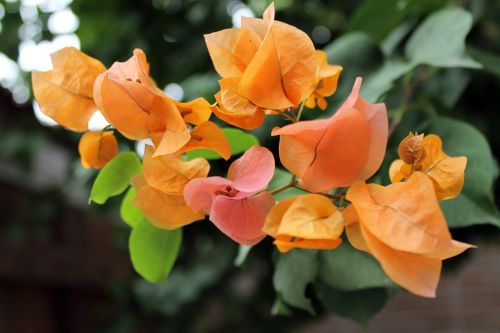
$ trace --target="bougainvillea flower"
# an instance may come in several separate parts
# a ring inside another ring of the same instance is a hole
[[[178,154],[182,154],[191,150],[203,148],[212,150],[216,152],[226,160],[228,160],[231,156],[231,149],[226,137],[220,128],[212,122],[208,121],[200,124],[193,129],[190,134],[191,136],[190,141],[175,153]]]
[[[445,154],[442,147],[442,142],[439,136],[433,134],[425,136],[411,133],[401,142],[398,152],[401,159],[393,162],[390,167],[389,173],[392,182],[398,182],[408,178],[414,171],[422,171],[432,180],[438,200],[445,200],[453,198],[460,194],[462,190],[464,182],[464,174],[467,162],[466,156],[455,157],[451,157]]]
[[[347,199],[353,204],[344,211],[344,217],[347,235],[352,245],[357,248],[371,253],[380,263],[386,274],[395,282],[413,293],[426,297],[434,297],[440,274],[442,260],[455,256],[474,246],[456,241],[452,239],[444,216],[441,210],[430,179],[421,172],[416,172],[405,182],[395,183],[385,187],[375,184],[366,184],[361,181],[354,184],[347,192]]]
[[[328,198],[322,195],[316,194],[310,194],[302,196],[286,199],[275,205],[268,214],[263,229],[265,233],[275,238],[274,243],[280,252],[287,252],[294,248],[323,249],[327,250],[336,248],[341,242],[341,236],[343,229],[343,220],[342,215]]]
[[[327,106],[327,102],[325,98],[334,94],[336,90],[339,77],[342,71],[342,66],[328,64],[326,51],[316,50],[317,62],[317,71],[311,95],[305,100],[305,106],[312,109],[318,105],[319,109],[325,110]]]
[[[228,171],[228,178],[212,177],[191,180],[184,189],[184,197],[187,203],[194,211],[209,214],[209,219],[225,234],[238,243],[245,245],[254,245],[263,239],[265,235],[262,229],[266,216],[274,204],[274,197],[264,190],[273,176],[275,166],[273,154],[265,147],[254,146],[232,163]]]
[[[191,179],[207,177],[210,166],[206,160],[197,158],[187,162],[173,156],[154,158],[152,157],[154,149],[148,145],[145,150],[142,175],[133,178],[133,184],[137,191],[132,201],[143,213],[152,224],[160,228],[167,229],[175,229],[182,226],[204,218],[204,213],[195,213],[186,203],[184,199],[183,192],[185,186]]]
[[[337,112],[329,119],[303,121],[280,128],[275,128],[272,132],[273,136],[280,135],[279,153],[282,164],[292,173],[300,178],[301,185],[310,191],[317,192],[327,191],[333,188],[349,186],[358,180],[365,180],[372,176],[381,165],[386,149],[388,134],[388,125],[387,112],[384,104],[370,104],[359,96],[362,79],[358,77],[350,95]]]
[[[169,98],[157,87],[149,76],[149,67],[144,52],[136,48],[132,57],[125,62],[116,62],[105,72],[98,76],[94,86],[94,96],[96,103],[109,123],[129,139],[137,140],[151,138],[155,141],[161,141],[157,146],[165,155],[177,150],[189,141],[189,132],[182,116],[173,101]]]
[[[84,168],[94,168],[99,169],[105,166],[109,161],[115,157],[118,151],[118,142],[112,131],[104,131],[102,132],[90,131],[85,133],[84,133],[80,140],[78,148],[81,159],[81,163]]]
[[[222,78],[231,80],[231,85],[224,85],[225,80],[221,80],[221,94],[219,104],[235,116],[248,117],[251,109],[264,109],[281,110],[292,106],[296,106],[307,97],[313,84],[316,71],[316,57],[313,43],[305,33],[290,25],[274,20],[274,6],[272,3],[265,11],[262,19],[242,17],[242,27],[238,29],[227,29],[204,36],[212,60],[217,71]]]
[[[88,130],[88,122],[91,117],[97,110],[93,97],[93,86],[97,76],[106,70],[105,66],[97,60],[87,55],[72,47],[67,47],[51,54],[51,59],[54,69],[46,72],[33,71],[32,78],[33,92],[42,112],[70,130],[79,132]]]
[[[212,112],[210,103],[203,98],[195,98],[197,99],[187,102],[182,102],[174,101],[175,104],[185,122],[195,125],[198,125],[205,122],[209,120]]]
[[[265,116],[266,110],[255,106],[255,105],[240,96],[229,87],[236,82],[232,79],[224,79],[219,81],[221,85],[225,86],[226,88],[215,95],[216,100],[218,105],[213,107],[213,111],[216,116],[222,120],[234,126],[248,130],[254,129],[260,126],[263,122]]]

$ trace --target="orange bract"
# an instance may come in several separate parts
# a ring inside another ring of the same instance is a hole
[[[133,203],[137,205],[152,224],[160,228],[167,229],[174,229],[204,218],[204,213],[196,213],[184,202],[183,191],[185,186],[191,179],[198,178],[203,178],[207,176],[209,171],[210,166],[206,160],[198,158],[188,162],[173,156],[165,157],[153,158],[153,147],[147,146],[145,151],[143,163],[143,170],[142,174],[133,180],[133,184],[137,191],[136,195],[133,199]]]
[[[97,76],[106,70],[102,63],[72,47],[67,47],[51,54],[51,58],[54,69],[46,72],[33,71],[32,78],[33,92],[42,112],[55,120],[63,126],[73,131],[81,132],[88,130],[88,122],[91,117],[97,110],[96,106],[93,99],[93,86]]]
[[[275,238],[274,244],[276,245],[280,252],[286,252],[294,248],[325,249],[332,249],[338,246],[341,242],[340,236],[343,230],[343,221],[341,213],[339,212],[329,199],[321,195],[315,194],[309,194],[303,196],[287,199],[280,202],[271,209],[267,216],[263,229],[265,233]]]
[[[250,18],[242,17],[242,29],[227,29],[204,36],[212,60],[217,71],[224,79],[220,81],[221,89],[218,100],[219,105],[223,111],[216,112],[217,116],[222,115],[222,119],[226,121],[236,118],[240,119],[230,123],[238,127],[242,123],[241,118],[248,118],[255,114],[263,118],[266,109],[279,110],[298,105],[310,92],[310,88],[313,84],[316,68],[316,58],[313,44],[307,35],[296,28],[281,22],[274,20],[274,5],[272,4],[266,9],[263,19]],[[242,122],[248,127],[248,123]]]
[[[318,64],[315,81],[310,95],[305,102],[305,106],[309,108],[314,108],[317,104],[320,109],[325,110],[327,106],[327,103],[325,98],[334,94],[336,90],[339,77],[342,71],[342,66],[328,64],[326,51],[316,50],[316,53]]]
[[[115,157],[118,151],[118,143],[112,131],[105,131],[103,132],[87,132],[81,137],[78,148],[81,159],[82,166],[88,169],[93,168],[99,169],[105,166],[109,161]]]
[[[464,182],[464,172],[466,167],[467,159],[465,156],[455,157],[450,157],[444,153],[441,139],[436,135],[431,134],[424,137],[422,135],[414,136],[411,132],[408,137],[403,140],[400,146],[399,153],[401,160],[397,160],[392,163],[389,170],[390,176],[392,182],[398,182],[408,178],[415,171],[422,171],[432,180],[438,200],[445,200],[453,198],[460,194],[462,190]],[[412,145],[413,148],[409,149],[407,145]],[[420,143],[415,143],[417,138]]]
[[[381,264],[387,275],[395,282],[416,294],[427,297],[434,297],[440,274],[442,260],[455,256],[473,246],[468,244],[455,241],[451,238],[446,221],[435,196],[432,183],[429,178],[420,172],[415,172],[405,183],[396,183],[385,187],[374,184],[367,185],[363,182],[358,182],[351,187],[347,193],[347,198],[353,204],[344,211],[344,218],[346,222],[346,233],[352,245],[358,249],[370,252]]]
[[[159,143],[158,148],[162,154],[172,153],[189,141],[189,131],[181,115],[174,102],[158,89],[149,76],[149,67],[144,52],[136,48],[132,57],[125,62],[117,62],[107,71],[98,77],[94,86],[94,92],[95,100],[107,120],[126,137],[133,140],[153,138]]]
[[[358,180],[364,180],[370,177],[378,170],[385,154],[388,134],[388,124],[386,108],[384,104],[370,104],[358,96],[361,85],[361,78],[358,78],[349,97],[335,114],[330,119],[303,121],[273,130],[272,135],[280,135],[280,144],[279,149],[281,162],[290,172],[299,177],[304,188],[314,192],[320,192],[327,191],[335,187],[343,187],[348,186]]]

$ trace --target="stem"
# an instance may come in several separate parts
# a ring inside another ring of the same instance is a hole
[[[416,89],[423,83],[427,80],[432,73],[427,67],[423,67],[417,72],[417,76],[416,80],[412,83],[412,74],[409,74],[405,79],[405,89],[401,107],[400,110],[401,110],[393,119],[390,124],[389,129],[389,137],[392,135],[396,128],[400,123],[404,115],[408,110],[411,99]]]
[[[268,192],[272,195],[279,193],[289,188],[294,187],[297,183],[296,178],[293,174],[292,176],[289,183],[277,188],[272,191]]]
[[[305,100],[303,100],[301,104],[296,118],[296,122],[300,121],[300,119],[302,115],[302,113],[304,109],[305,104]]]

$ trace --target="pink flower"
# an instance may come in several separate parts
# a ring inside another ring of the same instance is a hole
[[[184,197],[187,204],[196,212],[202,211],[209,215],[209,219],[225,234],[238,243],[245,245],[253,245],[261,241],[265,236],[262,228],[267,214],[274,205],[274,199],[271,194],[262,190],[266,188],[274,173],[275,164],[273,155],[268,149],[258,146],[254,146],[241,157],[233,162],[229,168],[227,179],[220,177],[213,177],[193,179],[186,186],[184,190]]]

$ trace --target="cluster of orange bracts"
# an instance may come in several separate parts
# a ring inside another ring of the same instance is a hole
[[[325,97],[334,94],[342,67],[328,64],[325,52],[316,50],[307,35],[296,28],[274,19],[274,5],[265,10],[263,19],[243,17],[241,28],[224,30],[204,36],[215,68],[222,78],[214,105],[201,98],[185,103],[173,100],[157,87],[149,75],[149,67],[144,53],[137,49],[128,61],[115,63],[108,69],[98,61],[73,48],[66,48],[52,54],[53,70],[32,74],[34,94],[43,112],[68,129],[79,132],[87,131],[89,118],[99,109],[113,128],[130,140],[151,139],[153,145],[145,148],[142,174],[131,180],[137,192],[133,200],[151,223],[160,228],[174,229],[205,218],[205,214],[224,233],[240,244],[254,245],[270,234],[279,250],[285,252],[294,248],[333,249],[339,245],[344,228],[352,246],[375,256],[391,279],[412,292],[424,296],[434,296],[443,260],[460,253],[472,246],[452,240],[438,201],[457,197],[463,186],[466,157],[448,157],[443,151],[440,138],[434,135],[409,135],[401,144],[399,150],[400,160],[394,161],[390,169],[391,186],[364,183],[379,170],[384,158],[388,136],[387,112],[384,104],[371,104],[360,97],[361,79],[357,78],[351,93],[334,115],[326,120],[298,121],[301,116],[295,113],[301,103],[310,108],[327,108]],[[183,153],[200,148],[211,149],[227,160],[232,155],[226,138],[218,126],[209,120],[212,113],[225,122],[244,129],[259,128],[267,114],[286,114],[294,123],[273,130],[271,135],[280,136],[279,155],[281,162],[293,175],[290,185],[301,189],[308,194],[275,202],[273,195],[265,189],[276,171],[273,154],[264,147],[254,146],[229,166],[227,178],[208,176],[210,164],[200,157],[186,162]],[[118,146],[112,131],[88,132],[81,137],[79,148],[83,167],[101,168],[117,154]],[[348,187],[347,193],[334,196],[330,191]]]

